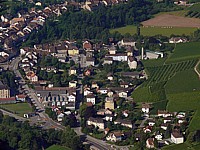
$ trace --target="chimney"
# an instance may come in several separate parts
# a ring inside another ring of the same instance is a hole
[[[142,46],[141,55],[141,60],[145,59],[144,58],[144,48]]]

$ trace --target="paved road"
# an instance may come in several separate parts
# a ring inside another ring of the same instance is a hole
[[[200,63],[200,59],[195,66],[194,69],[197,74],[200,80],[200,73],[197,68],[198,68],[198,67]]]

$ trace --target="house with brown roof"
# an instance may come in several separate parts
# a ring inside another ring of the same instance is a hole
[[[96,118],[90,117],[87,121],[87,125],[95,125],[93,126],[97,127],[102,130],[106,127],[105,126],[104,122],[102,118]]]
[[[95,58],[91,57],[86,57],[86,66],[95,66]]]
[[[142,112],[147,113],[151,112],[150,111],[151,105],[148,103],[142,103]]]
[[[92,50],[92,48],[93,48],[91,43],[89,41],[85,41],[84,43],[83,41],[83,49],[85,49],[87,51]]]
[[[96,100],[95,95],[93,94],[88,94],[86,97],[86,101],[89,102],[91,102],[94,106],[96,102]]]
[[[120,131],[117,131],[109,133],[109,135],[107,135],[106,140],[109,141],[114,142],[121,141],[122,140],[122,136],[125,135]]]
[[[0,98],[0,104],[5,104],[16,103],[16,98],[14,97],[10,97],[8,98]]]
[[[184,138],[179,129],[174,129],[173,131],[172,129],[171,138],[172,142],[176,144],[179,144],[184,142]]]
[[[129,120],[122,119],[118,119],[114,121],[114,124],[119,124],[126,127],[131,128],[135,127],[134,126],[133,123]]]
[[[151,149],[155,147],[154,144],[154,138],[148,138],[146,141],[146,147],[149,149]]]

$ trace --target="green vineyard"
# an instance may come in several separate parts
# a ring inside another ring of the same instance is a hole
[[[169,64],[161,66],[155,67],[148,67],[146,68],[149,74],[149,79],[142,85],[145,86],[150,86],[156,83],[164,82],[169,80],[171,78],[178,72],[186,70],[193,68],[194,68],[194,67],[197,62],[197,60],[187,60],[189,61],[185,61],[177,63]]]

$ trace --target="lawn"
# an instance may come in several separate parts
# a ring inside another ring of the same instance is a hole
[[[141,27],[140,31],[141,33],[141,35],[148,36],[152,36],[156,35],[161,34],[164,36],[168,36],[168,37],[173,34],[176,35],[180,35],[184,34],[187,35],[191,35],[195,30],[196,32],[197,28],[187,27],[175,27],[171,28],[157,27]],[[113,29],[110,30],[111,33],[115,33],[113,32],[117,31],[123,35],[127,33],[130,33],[131,35],[136,34],[137,30],[137,27],[133,25],[127,25],[127,26],[119,28]]]
[[[70,150],[70,148],[65,147],[57,145],[53,145],[49,147],[45,150]]]
[[[168,146],[163,147],[162,150],[194,150],[192,149],[191,149],[190,145],[186,144],[188,143],[183,143],[181,144],[175,144]]]
[[[197,74],[193,71],[195,70],[185,70],[187,71],[183,71],[179,72],[173,77],[168,81],[165,87],[166,91],[167,94],[178,93],[187,92],[200,91],[200,79],[199,81]]]
[[[181,61],[191,59],[199,58],[200,56],[200,42],[187,42],[189,43],[185,43],[177,44],[177,45],[175,49],[173,54],[171,55],[170,56],[166,61],[166,63],[169,63]]]
[[[16,113],[20,115],[21,116],[23,116],[24,113],[27,113],[32,112],[32,108],[30,107],[28,103],[17,103],[15,104],[8,104],[0,105],[2,107],[6,109]]]
[[[148,67],[153,67],[162,66],[164,63],[166,59],[164,58],[165,59],[161,58],[160,58],[158,59],[152,59],[146,60],[142,60],[142,62],[146,69]]]

